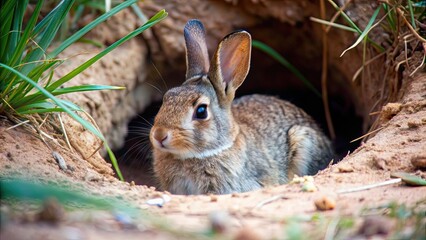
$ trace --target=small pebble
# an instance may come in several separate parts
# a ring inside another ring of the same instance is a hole
[[[386,235],[391,231],[394,226],[394,222],[390,219],[386,217],[377,215],[373,215],[375,216],[370,216],[366,217],[362,225],[358,231],[358,234],[363,235],[361,236],[371,237],[375,235]]]
[[[417,120],[410,120],[412,121],[408,121],[407,124],[408,128],[416,128],[422,125],[423,123],[421,121]]]
[[[209,214],[209,221],[211,226],[211,230],[215,233],[217,233],[221,234],[225,232],[229,229],[230,225],[230,217],[228,213],[229,212],[221,211],[214,211]]]
[[[171,199],[171,197],[167,195],[163,194],[161,197],[150,199],[146,201],[146,204],[153,206],[163,207],[165,203],[169,202]]]
[[[235,235],[234,240],[261,240],[262,238],[255,232],[251,228],[245,227],[244,227]]]
[[[326,210],[330,210],[334,209],[336,204],[335,200],[331,198],[326,196],[322,196],[314,201],[315,207],[316,205],[317,210],[326,211]]]
[[[231,197],[236,198],[240,197],[239,196],[239,194],[237,193],[233,193],[232,192]]]
[[[48,198],[43,202],[43,206],[42,209],[38,214],[38,220],[47,222],[55,224],[59,222],[64,216],[64,210],[62,206],[57,200],[56,198]]]
[[[58,152],[54,151],[53,150],[52,155],[53,157],[56,161],[58,165],[61,170],[66,171],[68,169],[66,163],[64,159]]]
[[[62,234],[64,238],[64,239],[69,240],[80,240],[85,239],[85,238],[82,233],[81,230],[75,227],[74,227],[67,226],[62,228]]]
[[[314,182],[308,181],[304,183],[303,183],[302,187],[302,191],[307,192],[313,192],[317,191],[317,187],[315,186]]]
[[[426,168],[426,156],[416,156],[412,158],[411,157],[411,161],[410,159],[412,165],[417,168]]]
[[[213,202],[217,202],[218,200],[218,199],[217,195],[210,195],[210,201]]]
[[[402,104],[398,103],[389,103],[384,106],[383,107],[381,113],[381,117],[383,120],[387,120],[391,119],[394,116],[401,111],[402,107]]]
[[[347,164],[340,164],[342,165],[338,166],[338,169],[340,173],[345,173],[354,172],[354,171],[353,167]]]

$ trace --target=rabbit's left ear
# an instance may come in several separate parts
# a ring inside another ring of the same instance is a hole
[[[184,35],[186,46],[186,58],[187,66],[186,79],[189,79],[193,77],[207,74],[209,69],[209,59],[207,46],[206,41],[206,36],[204,26],[199,20],[193,19],[188,21],[184,28]]]
[[[251,54],[251,37],[249,33],[245,31],[239,31],[230,34],[221,41],[211,63],[209,74],[210,79],[215,88],[219,98],[222,103],[231,103],[234,97],[236,89],[243,83],[249,71]]]

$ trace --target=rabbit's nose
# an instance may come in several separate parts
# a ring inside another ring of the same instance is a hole
[[[154,139],[156,139],[160,144],[164,144],[162,143],[168,138],[168,134],[167,130],[166,130],[163,128],[158,128],[154,130],[154,134],[153,135]]]

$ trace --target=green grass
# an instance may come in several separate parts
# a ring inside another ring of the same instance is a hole
[[[391,33],[397,38],[401,30],[398,21],[400,18],[409,19],[411,25],[415,32],[419,32],[420,31],[417,26],[416,21],[420,22],[424,22],[426,15],[426,6],[425,1],[417,1],[407,0],[405,5],[400,1],[394,1],[392,0],[386,1],[378,5],[374,12],[371,16],[367,24],[363,30],[358,26],[354,22],[333,0],[328,0],[329,4],[333,7],[342,18],[347,25],[342,24],[329,21],[328,20],[311,17],[311,20],[315,22],[333,27],[343,30],[358,33],[358,38],[353,44],[342,52],[341,57],[348,51],[354,48],[364,41],[369,43],[379,52],[385,51],[385,49],[377,43],[370,39],[368,36],[372,29],[378,26],[382,26],[386,30]],[[380,12],[382,12],[382,16],[381,19],[377,20]],[[398,16],[398,11],[403,12],[402,16]],[[419,39],[423,41],[425,39]]]
[[[23,20],[29,1],[1,0],[0,5],[0,25],[0,115],[4,115],[11,119],[26,119],[27,114],[46,114],[56,112],[65,112],[103,141],[119,178],[123,179],[116,160],[102,133],[89,122],[80,117],[76,112],[83,110],[69,101],[56,97],[63,94],[89,91],[114,90],[125,89],[121,87],[100,85],[84,85],[62,88],[63,84],[67,83],[107,54],[121,45],[167,17],[167,12],[161,10],[144,24],[121,39],[102,50],[96,55],[65,75],[57,79],[53,79],[54,69],[65,61],[57,58],[58,55],[98,25],[119,12],[135,4],[137,0],[125,1],[103,14],[87,25],[62,41],[57,47],[50,51],[59,30],[74,3],[74,0],[63,0],[51,11],[38,22],[44,2],[43,0],[38,1],[28,22],[24,23]]]
[[[252,42],[252,46],[257,49],[258,49],[267,54],[293,73],[298,79],[302,81],[305,86],[309,88],[315,95],[321,98],[321,94],[320,93],[302,73],[294,66],[275,50],[266,44],[262,42],[257,40],[253,40]]]

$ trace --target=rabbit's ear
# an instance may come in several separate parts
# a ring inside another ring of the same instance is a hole
[[[193,19],[188,21],[184,28],[184,34],[186,46],[186,60],[187,66],[186,79],[188,79],[198,75],[203,75],[208,73],[209,67],[209,59],[207,47],[206,42],[206,36],[204,28],[202,23],[199,20]]]
[[[251,54],[251,37],[249,33],[245,31],[239,31],[230,34],[221,41],[215,54],[212,61],[210,71],[209,73],[210,79],[215,88],[219,98],[222,103],[231,103],[234,97],[236,89],[243,83],[249,71]]]

